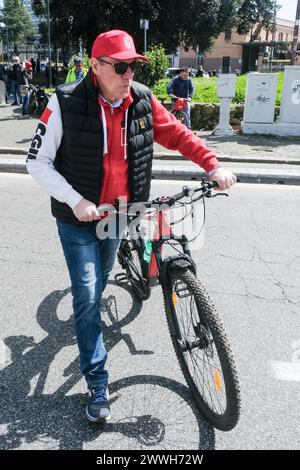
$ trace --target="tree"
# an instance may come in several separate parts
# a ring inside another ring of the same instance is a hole
[[[262,29],[273,31],[276,26],[275,21],[276,14],[280,7],[275,0],[244,0],[238,11],[237,26],[237,30],[239,34],[245,34],[251,32],[251,40],[255,40],[259,38]]]
[[[4,23],[5,27],[2,31],[3,37],[7,38],[7,31],[10,44],[13,44],[14,53],[18,53],[18,49],[20,45],[29,44],[34,42],[34,30],[32,21],[28,12],[21,0],[4,0],[4,7],[0,15],[0,22]]]
[[[55,26],[55,35],[60,48],[69,48],[74,52],[78,51],[80,39],[84,48],[90,53],[92,43],[98,34],[109,29],[124,29],[134,36],[138,50],[143,50],[143,32],[140,28],[139,21],[142,17],[150,20],[150,28],[148,32],[148,47],[162,43],[167,53],[175,52],[179,45],[189,48],[204,50],[209,49],[218,35],[222,32],[231,29],[234,25],[238,25],[240,31],[247,31],[253,21],[258,22],[261,27],[269,24],[272,17],[274,0],[185,0],[185,2],[170,0],[113,0],[53,0],[50,3],[50,11],[52,22]],[[45,0],[32,0],[32,4],[36,14],[41,15],[45,13]]]
[[[183,2],[174,2],[174,0],[145,0],[141,2],[137,0],[63,0],[52,0],[50,6],[52,21],[56,22],[56,33],[59,37],[59,43],[72,45],[76,48],[81,37],[83,46],[89,51],[94,40],[100,32],[110,29],[124,29],[134,36],[138,49],[143,50],[143,32],[140,28],[139,21],[142,17],[150,20],[150,28],[148,32],[148,44],[153,46],[162,43],[167,53],[174,52],[181,43],[186,47],[198,47],[202,50],[209,48],[213,41],[225,27],[230,23],[230,19],[239,4],[239,0],[187,0]],[[36,14],[42,14],[44,0],[31,0]],[[223,14],[226,9],[230,14]]]

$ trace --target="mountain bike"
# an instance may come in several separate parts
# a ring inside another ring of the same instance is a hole
[[[184,111],[186,106],[187,100],[187,98],[184,98],[176,97],[176,100],[171,111],[171,112],[176,118],[178,120],[183,124],[187,126],[188,122],[188,117],[186,113]]]
[[[171,223],[166,213],[168,209],[182,208],[194,211],[196,202],[226,194],[212,191],[216,184],[203,180],[201,186],[193,189],[184,186],[181,192],[172,196],[158,198],[149,202],[125,204],[117,200],[114,212],[125,217],[128,228],[121,242],[117,256],[121,266],[126,272],[125,277],[138,299],[145,300],[150,297],[152,286],[159,283],[162,288],[166,317],[170,335],[179,364],[197,407],[211,424],[224,432],[233,429],[238,422],[240,411],[240,395],[238,377],[232,353],[219,316],[207,292],[196,276],[196,265],[192,258],[187,236],[183,234],[179,237],[174,236],[175,220]],[[155,228],[151,239],[145,240],[143,220],[154,222]],[[169,256],[162,256],[165,247],[174,252]],[[117,283],[123,282],[124,274],[120,274],[115,277]],[[188,214],[187,210],[179,221],[182,222]]]

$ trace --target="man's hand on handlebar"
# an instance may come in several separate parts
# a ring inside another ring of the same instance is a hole
[[[214,189],[217,191],[223,191],[228,189],[232,186],[237,182],[237,178],[236,177],[233,173],[226,169],[221,167],[219,167],[211,173],[208,179],[208,181],[213,181],[217,182],[219,187]]]
[[[74,207],[73,212],[77,218],[80,222],[91,222],[95,220],[99,220],[101,217],[98,212],[97,209],[96,205],[89,201],[83,198],[82,198],[78,204]]]

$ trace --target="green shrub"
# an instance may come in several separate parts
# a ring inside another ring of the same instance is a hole
[[[142,62],[139,67],[135,75],[135,80],[142,83],[151,88],[155,86],[165,75],[165,73],[169,65],[168,59],[166,55],[164,47],[161,44],[151,48],[146,54],[146,56],[149,60],[149,62]]]

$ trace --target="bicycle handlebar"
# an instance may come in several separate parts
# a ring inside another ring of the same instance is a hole
[[[111,215],[115,214],[120,213],[121,210],[129,210],[133,206],[137,207],[137,205],[142,206],[145,208],[150,208],[155,205],[159,207],[165,205],[169,207],[174,206],[176,202],[185,197],[187,197],[199,192],[201,192],[200,196],[192,197],[190,202],[193,203],[205,197],[209,198],[214,197],[221,195],[229,195],[226,193],[219,193],[213,196],[211,194],[211,189],[218,187],[218,182],[208,182],[203,179],[200,187],[196,188],[192,188],[185,186],[182,189],[182,191],[174,195],[166,197],[162,196],[157,198],[150,201],[138,202],[123,203],[119,198],[116,198],[116,203],[113,211],[111,205],[103,204],[97,207],[98,213],[102,213],[106,212],[111,214]]]
[[[124,203],[120,202],[119,198],[116,198],[116,206],[117,212],[121,209],[128,209],[132,206],[138,204],[143,206],[146,208],[150,208],[154,205],[159,206],[163,205],[167,205],[171,207],[179,200],[198,192],[201,192],[201,195],[191,201],[195,202],[204,197],[211,197],[211,190],[216,187],[218,187],[218,182],[208,182],[203,179],[202,185],[198,188],[192,188],[185,186],[183,187],[182,191],[172,196],[164,197],[159,197],[151,201]]]

